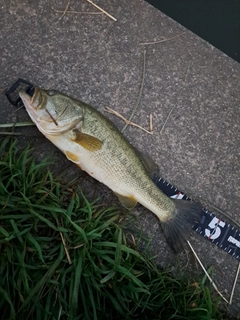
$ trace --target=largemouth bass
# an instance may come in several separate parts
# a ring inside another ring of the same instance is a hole
[[[202,211],[201,204],[182,200],[171,199],[164,195],[153,182],[143,160],[133,146],[129,143],[115,126],[115,125],[94,108],[86,104],[54,90],[44,90],[36,87],[33,97],[21,90],[19,94],[31,119],[42,133],[48,139],[62,151],[70,161],[74,162],[77,166],[99,181],[106,185],[115,193],[122,204],[129,209],[133,208],[138,202],[156,215],[160,221],[167,240],[171,247],[176,251],[181,250],[187,232],[191,230],[192,225],[199,220]]]

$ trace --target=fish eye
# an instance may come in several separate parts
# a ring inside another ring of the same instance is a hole
[[[55,93],[55,91],[54,90],[50,90],[47,92],[49,96],[53,96]]]

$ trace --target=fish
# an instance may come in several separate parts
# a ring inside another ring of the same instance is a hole
[[[94,178],[109,187],[117,196],[121,204],[129,210],[134,208],[138,202],[157,216],[159,220],[164,234],[168,243],[176,253],[183,250],[186,239],[194,224],[199,221],[202,213],[202,207],[199,202],[195,202],[169,198],[156,186],[152,180],[152,175],[151,166],[122,134],[112,122],[95,108],[58,91],[54,90],[46,90],[39,88],[35,88],[33,96],[28,95],[24,90],[20,91],[19,94],[30,117],[41,133],[65,154],[67,158]]]

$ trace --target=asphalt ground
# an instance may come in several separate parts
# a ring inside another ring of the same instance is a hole
[[[121,119],[104,111],[106,105],[127,118],[140,98],[139,103],[132,121],[149,130],[149,118],[151,113],[153,118],[153,135],[149,134],[134,126],[128,126],[124,134],[134,146],[150,155],[160,168],[161,176],[196,200],[200,200],[204,206],[226,221],[239,223],[240,185],[239,159],[240,137],[239,127],[240,123],[239,105],[240,89],[240,65],[217,49],[142,0],[101,0],[94,2],[118,20],[115,21],[85,0],[79,1],[41,1],[0,0],[0,91],[0,123],[30,120],[24,108],[18,110],[9,103],[4,92],[14,81],[20,77],[28,80],[37,86],[56,89],[92,105],[102,112],[121,129],[124,124]],[[17,137],[22,145],[32,140],[36,148],[36,159],[50,154],[55,160],[55,170],[59,172],[65,171],[68,179],[79,174],[79,183],[88,198],[99,196],[107,203],[117,202],[111,191],[83,173],[71,163],[33,127],[15,129],[23,134]],[[176,256],[166,243],[160,226],[155,216],[142,207],[138,206],[133,210],[142,224],[145,235],[152,237],[152,251],[161,266],[171,266],[176,271],[179,265],[188,272],[202,274],[201,268],[190,249],[186,246],[186,252]],[[193,232],[189,240],[206,269],[214,266],[214,281],[222,295],[229,301],[239,262],[236,259]],[[238,278],[230,311],[235,316],[239,315],[240,305],[240,282]],[[212,207],[220,208],[221,213]]]

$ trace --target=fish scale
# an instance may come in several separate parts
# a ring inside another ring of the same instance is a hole
[[[83,133],[97,136],[103,143],[102,149],[92,153],[78,145],[75,145],[73,152],[82,154],[81,158],[86,157],[85,162],[88,164],[92,162],[92,166],[88,168],[80,163],[80,166],[98,180],[111,188],[115,192],[120,195],[133,196],[137,198],[138,202],[145,203],[151,201],[152,205],[150,211],[156,210],[155,211],[159,212],[160,193],[158,188],[153,183],[146,171],[141,161],[137,156],[134,150],[130,144],[120,133],[110,121],[103,117],[101,113],[97,112],[92,107],[88,106],[84,112],[84,119],[86,119],[82,128]],[[160,211],[167,210],[172,206],[173,206],[171,201],[160,202],[164,209]],[[118,150],[111,148],[114,143],[120,144],[122,150]],[[107,169],[107,174],[101,175],[102,171],[106,172]],[[113,186],[112,182],[113,180],[117,182]],[[101,121],[101,128],[97,125]],[[154,205],[158,209],[153,209]],[[129,159],[133,159],[133,161],[129,161]],[[94,171],[94,175],[90,173]],[[140,176],[142,180],[138,180]],[[107,181],[110,177],[111,181]],[[164,195],[164,201],[166,198]]]

